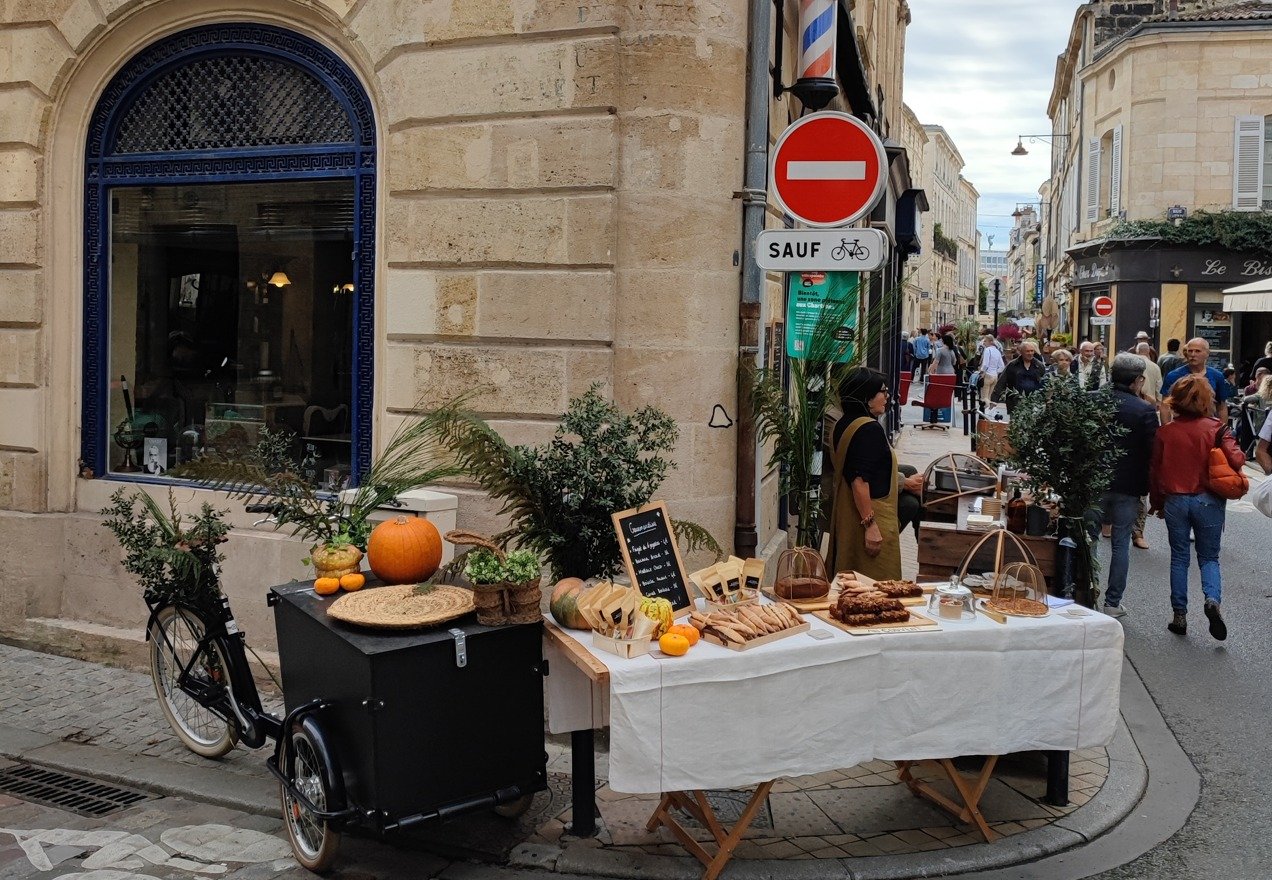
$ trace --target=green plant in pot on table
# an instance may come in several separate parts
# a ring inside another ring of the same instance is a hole
[[[625,413],[594,385],[584,394],[571,400],[551,441],[537,446],[509,445],[491,426],[471,413],[451,411],[441,435],[464,471],[492,497],[504,502],[499,514],[509,518],[509,527],[494,539],[501,546],[510,542],[541,557],[560,589],[578,591],[588,578],[612,576],[620,570],[621,556],[610,514],[648,503],[674,464],[664,455],[672,449],[679,434],[674,420],[652,406]],[[723,551],[713,537],[701,526],[681,518],[673,521],[676,535],[686,552],[703,550],[723,559]]]
[[[1092,551],[1089,519],[1098,508],[1112,477],[1113,467],[1121,453],[1115,444],[1124,429],[1116,419],[1117,404],[1110,386],[1095,392],[1083,391],[1077,383],[1048,375],[1040,391],[1022,397],[1013,410],[1007,436],[1014,452],[1008,462],[1023,473],[1023,484],[1038,498],[1050,490],[1059,496],[1058,533],[1061,547],[1072,552],[1073,566],[1063,564],[1066,554],[1057,554],[1057,580],[1061,593],[1093,608],[1098,596],[1098,564]]]

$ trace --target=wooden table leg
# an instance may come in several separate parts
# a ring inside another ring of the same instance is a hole
[[[963,776],[954,765],[952,759],[895,762],[898,768],[900,781],[906,784],[914,795],[927,799],[960,821],[974,825],[988,843],[1000,836],[990,828],[979,808],[979,803],[996,767],[998,756],[989,756],[977,775],[970,780]],[[949,798],[926,782],[914,777],[911,768],[917,764],[926,764],[939,768],[951,782],[961,803]]]
[[[684,848],[704,865],[703,880],[715,880],[731,860],[733,853],[759,809],[768,796],[775,781],[771,780],[758,786],[751,796],[736,823],[727,832],[719,821],[704,791],[664,793],[646,825],[647,830],[652,832],[660,825],[666,827]],[[715,838],[717,850],[713,857],[684,827],[672,813],[672,809],[681,809],[699,821]]]

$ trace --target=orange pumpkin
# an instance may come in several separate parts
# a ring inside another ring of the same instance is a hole
[[[330,595],[336,593],[340,587],[340,579],[333,577],[319,577],[314,582],[314,591],[320,595]]]
[[[687,624],[675,624],[667,632],[680,635],[686,638],[689,642],[690,646],[696,645],[700,638],[700,633],[694,626]]]
[[[689,639],[685,636],[681,634],[669,631],[659,638],[659,648],[665,654],[671,656],[681,656],[687,653],[690,647]]]
[[[426,518],[400,515],[394,519],[383,522],[373,530],[368,540],[367,557],[370,570],[387,585],[423,582],[439,568],[442,556],[442,540],[437,528]]]
[[[350,592],[359,590],[364,586],[366,581],[365,576],[359,573],[347,574],[339,578],[339,584],[342,589]]]

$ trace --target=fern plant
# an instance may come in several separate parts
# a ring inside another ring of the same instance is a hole
[[[673,449],[678,433],[674,420],[655,408],[647,407],[625,414],[593,385],[585,394],[571,400],[550,443],[538,446],[510,445],[484,421],[471,413],[448,409],[441,436],[463,470],[491,496],[504,502],[499,514],[508,516],[511,526],[495,538],[500,545],[511,542],[544,558],[555,578],[609,576],[618,572],[621,557],[610,514],[648,503],[674,464],[663,455]],[[707,530],[694,523],[678,519],[673,523],[679,542],[689,552],[705,550],[723,559],[723,551]]]
[[[219,564],[223,557],[218,551],[218,545],[226,541],[230,528],[222,518],[225,511],[218,511],[205,502],[189,521],[178,512],[173,492],[169,489],[169,511],[164,511],[155,500],[143,492],[128,494],[120,488],[110,496],[110,504],[99,512],[105,518],[104,526],[112,532],[125,552],[124,569],[138,578],[147,602],[166,600],[208,607],[220,596]]]
[[[223,458],[209,453],[170,471],[173,476],[191,479],[205,486],[227,492],[233,498],[249,504],[268,504],[275,510],[276,528],[291,528],[291,534],[312,543],[338,547],[352,544],[364,552],[371,529],[370,514],[403,493],[460,474],[462,470],[449,460],[439,439],[441,426],[449,423],[457,411],[452,405],[410,419],[396,431],[348,500],[321,491],[304,477],[305,463],[296,461],[284,450],[291,449],[293,438],[289,431],[263,431],[259,444],[240,457]]]

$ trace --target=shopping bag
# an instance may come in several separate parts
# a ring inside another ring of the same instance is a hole
[[[1272,475],[1265,478],[1251,490],[1249,500],[1257,510],[1266,516],[1272,518]]]
[[[1221,446],[1222,439],[1226,431],[1226,426],[1221,426],[1217,434],[1214,446],[1210,449],[1207,482],[1207,487],[1211,493],[1227,500],[1236,500],[1242,498],[1249,489],[1249,481],[1244,474],[1233,470]]]

